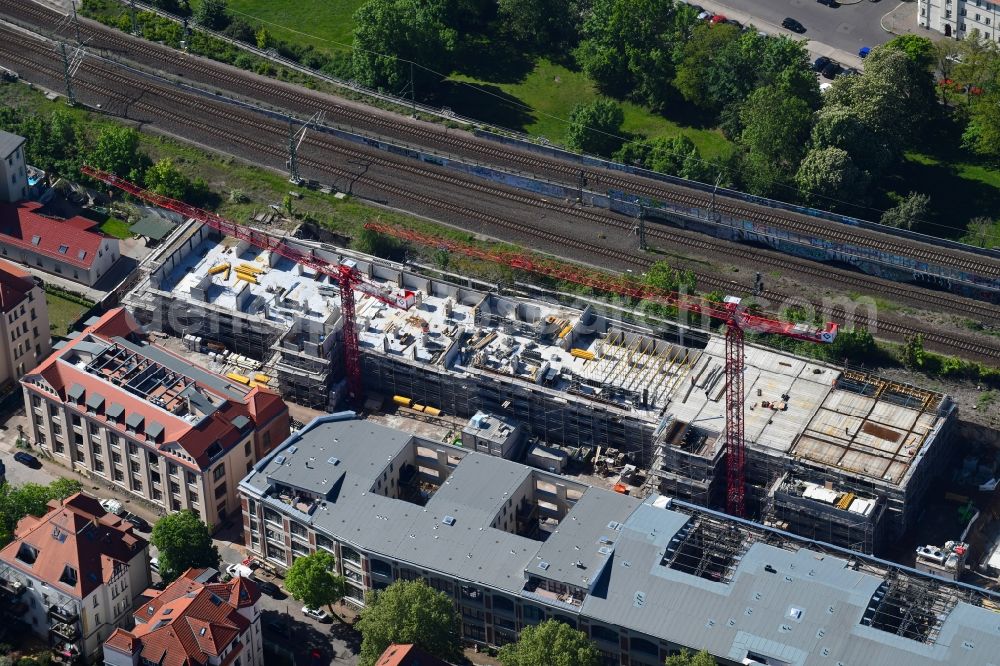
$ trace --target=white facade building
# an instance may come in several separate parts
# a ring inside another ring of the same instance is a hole
[[[988,40],[1000,42],[1000,2],[993,2],[986,0],[918,0],[918,25],[956,39],[966,37],[977,31]]]

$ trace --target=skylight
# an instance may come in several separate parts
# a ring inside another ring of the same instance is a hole
[[[69,251],[69,246],[64,244],[60,246],[58,250],[60,254],[65,254]]]
[[[32,238],[32,244],[36,246],[40,243],[41,237],[38,235],[34,235]]]
[[[84,250],[80,250],[78,253],[78,259],[82,261],[86,258],[87,252]]]

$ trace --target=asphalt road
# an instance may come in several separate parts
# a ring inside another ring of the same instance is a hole
[[[831,8],[814,0],[716,0],[715,4],[732,8],[750,17],[751,22],[767,32],[773,32],[763,24],[778,26],[785,17],[795,18],[806,28],[806,32],[798,36],[854,54],[863,46],[875,46],[883,43],[894,37],[880,28],[880,18],[897,4],[894,0],[875,2],[867,0]]]

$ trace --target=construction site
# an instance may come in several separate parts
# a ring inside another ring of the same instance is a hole
[[[361,278],[352,291],[361,369],[370,409],[393,403],[425,413],[466,417],[493,414],[523,431],[535,444],[564,452],[569,459],[598,463],[610,474],[639,469],[645,474],[645,488],[714,508],[725,504],[726,356],[722,339],[712,335],[704,347],[685,346],[656,337],[652,331],[589,305],[579,309],[476,290],[421,275],[397,264],[310,241],[284,237],[281,253],[228,237],[193,220],[183,226],[142,264],[143,278],[124,300],[141,322],[209,350],[220,371],[245,382],[272,382],[289,402],[331,411],[344,395],[344,320],[339,282],[287,256],[306,256],[333,266],[348,262]],[[747,345],[744,377],[747,513],[770,526],[873,554],[914,524],[932,476],[949,457],[948,441],[957,408],[946,395]]]

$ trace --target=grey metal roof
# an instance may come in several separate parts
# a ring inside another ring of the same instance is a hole
[[[245,428],[251,424],[250,420],[247,416],[243,415],[237,415],[232,421],[232,425],[236,428],[242,432]]]
[[[117,419],[124,413],[125,409],[121,404],[112,402],[110,406],[106,409],[106,416],[110,418]]]
[[[578,613],[594,620],[676,644],[697,647],[740,664],[749,650],[799,666],[987,664],[1000,652],[1000,614],[961,601],[948,613],[934,644],[916,641],[860,623],[873,594],[885,580],[875,560],[811,549],[805,542],[789,545],[790,535],[771,534],[782,546],[749,539],[728,582],[701,578],[662,563],[670,540],[695,517],[664,506],[663,498],[636,499],[589,486],[545,543],[489,527],[521,484],[561,478],[501,459],[431,442],[342,413],[316,419],[257,465],[241,483],[241,490],[337,539],[378,556],[497,589],[573,614],[571,606],[547,601],[522,590],[529,575],[558,580],[590,589]],[[411,459],[416,445],[461,458],[446,481],[424,507],[383,496],[377,485],[387,467]],[[268,494],[276,480],[303,488],[331,488],[330,496],[308,516]],[[582,485],[564,478],[568,487]]]
[[[13,153],[19,146],[25,142],[25,138],[6,131],[0,131],[0,159],[5,159]]]
[[[67,393],[68,397],[74,401],[78,401],[85,393],[85,389],[82,385],[78,383],[74,383],[70,388]]]
[[[138,429],[143,424],[144,418],[140,413],[136,412],[131,412],[126,418],[126,425],[134,429]]]
[[[105,397],[100,394],[95,392],[91,392],[87,399],[86,406],[91,409],[97,410],[102,406],[105,401]]]
[[[158,422],[153,421],[146,427],[145,431],[147,436],[155,440],[157,438],[164,432],[164,425]]]

